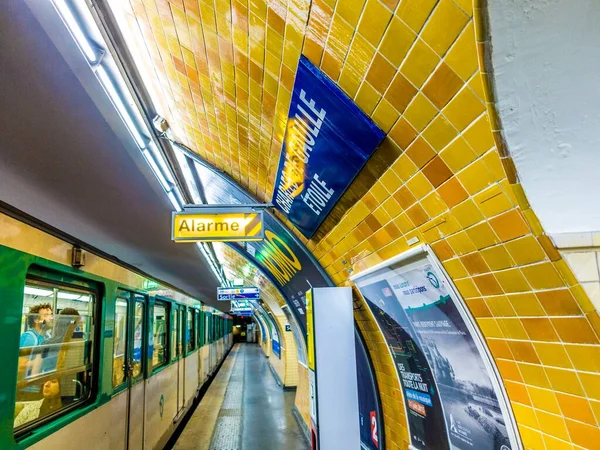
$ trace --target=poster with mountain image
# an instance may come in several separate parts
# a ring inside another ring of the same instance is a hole
[[[478,348],[461,314],[456,305],[446,281],[426,259],[409,265],[396,267],[391,271],[389,281],[416,334],[417,345],[423,352],[433,372],[443,405],[447,428],[449,432],[452,450],[510,450],[511,446],[507,429],[498,398]]]

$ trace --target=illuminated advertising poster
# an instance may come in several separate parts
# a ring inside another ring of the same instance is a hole
[[[411,442],[413,447],[420,450],[431,449],[449,449],[439,394],[435,385],[432,372],[422,351],[417,343],[415,333],[405,313],[387,280],[373,281],[369,280],[359,284],[359,288],[368,305],[371,309],[389,347],[400,378],[404,396],[410,431]]]
[[[308,239],[312,236],[383,139],[385,135],[366,114],[323,73],[301,55],[296,76],[288,117],[287,127],[273,195],[273,203]]]
[[[514,443],[516,437],[504,398],[500,393],[497,378],[490,376],[490,365],[486,364],[481,342],[476,342],[473,327],[468,324],[465,311],[447,279],[435,263],[422,251],[409,259],[405,258],[364,275],[358,274],[355,279],[360,290],[374,314],[394,357],[404,392],[412,443],[415,448],[449,448],[453,450],[510,450],[520,448]],[[419,437],[424,427],[428,436],[431,426],[438,430],[440,439],[446,439],[448,443],[427,444],[423,447]],[[428,420],[429,414],[443,415],[444,423]],[[430,395],[425,394],[422,384],[426,384]]]

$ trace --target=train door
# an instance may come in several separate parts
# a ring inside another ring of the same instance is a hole
[[[126,332],[126,338],[125,357],[123,366],[125,381],[128,387],[126,422],[126,449],[144,449],[144,413],[145,385],[143,381],[145,360],[143,353],[147,336],[147,322],[146,317],[147,303],[146,296],[122,292],[117,301],[117,307],[121,306],[121,316],[125,314]]]
[[[185,306],[177,306],[175,313],[178,317],[177,324],[177,352],[178,358],[177,363],[177,369],[178,415],[181,413],[185,405],[185,360],[184,343],[185,341],[184,336],[186,320],[185,319]]]

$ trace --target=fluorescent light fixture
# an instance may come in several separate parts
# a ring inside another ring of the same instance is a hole
[[[181,212],[182,211],[182,207],[178,200],[173,192],[174,191],[170,191],[166,193],[170,201],[174,208],[177,212]]]
[[[54,0],[54,5],[62,18],[77,44],[90,63],[94,63],[97,61],[97,57],[95,49],[85,35],[69,6],[66,4],[64,0]]]
[[[180,151],[178,147],[173,146],[175,151],[176,158],[182,171],[187,185],[192,195],[193,200],[195,204],[202,204],[202,203],[197,185],[194,179],[187,160],[186,156]]]
[[[157,165],[161,168],[163,174],[169,183],[176,184],[172,176],[170,168],[166,162],[162,154],[158,149],[154,142],[150,142],[147,147],[151,152]]]
[[[171,189],[171,185],[167,181],[164,175],[156,163],[152,155],[148,149],[143,149],[143,153],[148,163],[151,167],[156,176],[163,187],[165,191],[169,191]]]
[[[97,75],[105,89],[122,118],[133,137],[140,148],[145,148],[148,139],[142,136],[133,120],[131,115],[126,106],[113,81],[106,70],[103,66],[99,66],[96,70]]]
[[[80,294],[76,294],[58,291],[57,297],[61,299],[72,300],[76,301],[89,302],[90,300],[90,296],[88,295]]]
[[[26,286],[23,292],[27,295],[38,296],[42,296],[46,297],[51,296],[55,293],[51,290],[43,289]]]

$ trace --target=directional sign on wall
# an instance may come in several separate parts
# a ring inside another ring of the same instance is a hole
[[[259,288],[255,287],[242,287],[240,288],[218,288],[218,296],[217,300],[220,301],[245,300],[256,300],[260,299],[260,293]]]

